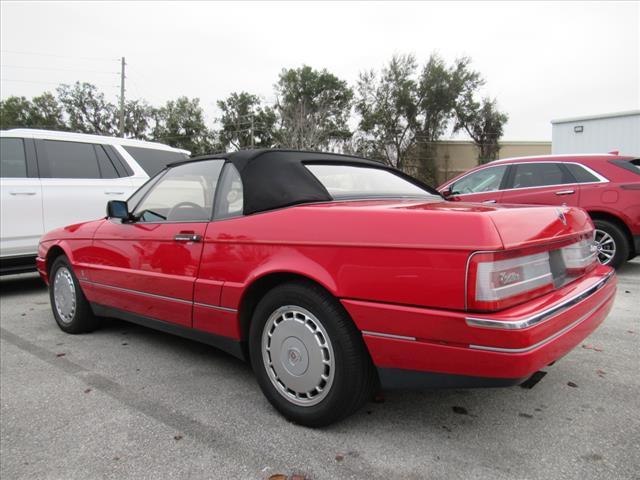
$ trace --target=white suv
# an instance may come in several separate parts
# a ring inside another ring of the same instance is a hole
[[[141,184],[164,168],[166,164],[188,158],[189,152],[157,143],[103,136],[29,129],[17,129],[0,132],[0,188],[1,192],[0,233],[0,274],[17,273],[35,269],[35,257],[40,236],[45,232],[57,227],[104,217],[107,201],[113,199],[126,200]]]

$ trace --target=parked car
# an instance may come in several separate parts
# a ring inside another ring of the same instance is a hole
[[[189,152],[156,143],[102,136],[41,130],[18,129],[0,132],[0,177],[1,205],[0,274],[18,273],[35,269],[35,259],[39,238],[44,232],[61,226],[97,218],[103,214],[107,198],[126,199],[151,176],[155,175],[169,163],[188,157]]]
[[[599,262],[616,267],[640,253],[640,159],[614,154],[593,155],[563,155],[513,158],[494,161],[470,170],[441,185],[438,189],[448,200],[472,202],[558,205],[576,206],[586,209],[596,226],[595,234]]]
[[[172,165],[144,185],[127,201],[109,201],[107,218],[56,229],[42,237],[37,258],[39,272],[49,287],[53,315],[61,330],[72,334],[90,331],[100,326],[100,317],[115,317],[214,345],[238,357],[249,358],[262,391],[275,408],[292,421],[309,426],[326,425],[352,413],[371,397],[379,382],[383,388],[462,387],[519,384],[581,343],[604,319],[613,304],[616,281],[612,268],[597,263],[592,223],[585,211],[571,207],[517,206],[504,207],[444,201],[436,191],[405,174],[372,161],[337,154],[268,150],[206,156]]]

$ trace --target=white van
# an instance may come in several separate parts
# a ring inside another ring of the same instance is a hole
[[[0,233],[0,274],[17,273],[35,269],[35,259],[39,238],[44,232],[62,226],[103,217],[108,200],[116,199],[125,200],[146,180],[164,168],[166,164],[188,158],[190,152],[157,143],[113,137],[53,131],[25,129],[0,131],[0,188],[1,192]]]

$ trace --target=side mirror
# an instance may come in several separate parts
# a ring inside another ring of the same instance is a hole
[[[447,198],[449,198],[452,194],[451,188],[449,187],[447,187],[447,188],[441,191],[442,196],[446,199]]]
[[[118,200],[112,200],[107,203],[107,218],[117,218],[125,220],[131,219],[131,215],[128,210],[128,206],[126,201]]]

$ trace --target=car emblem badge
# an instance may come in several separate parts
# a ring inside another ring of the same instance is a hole
[[[567,221],[565,216],[561,209],[556,209],[557,214],[559,219],[565,226],[567,225]]]

